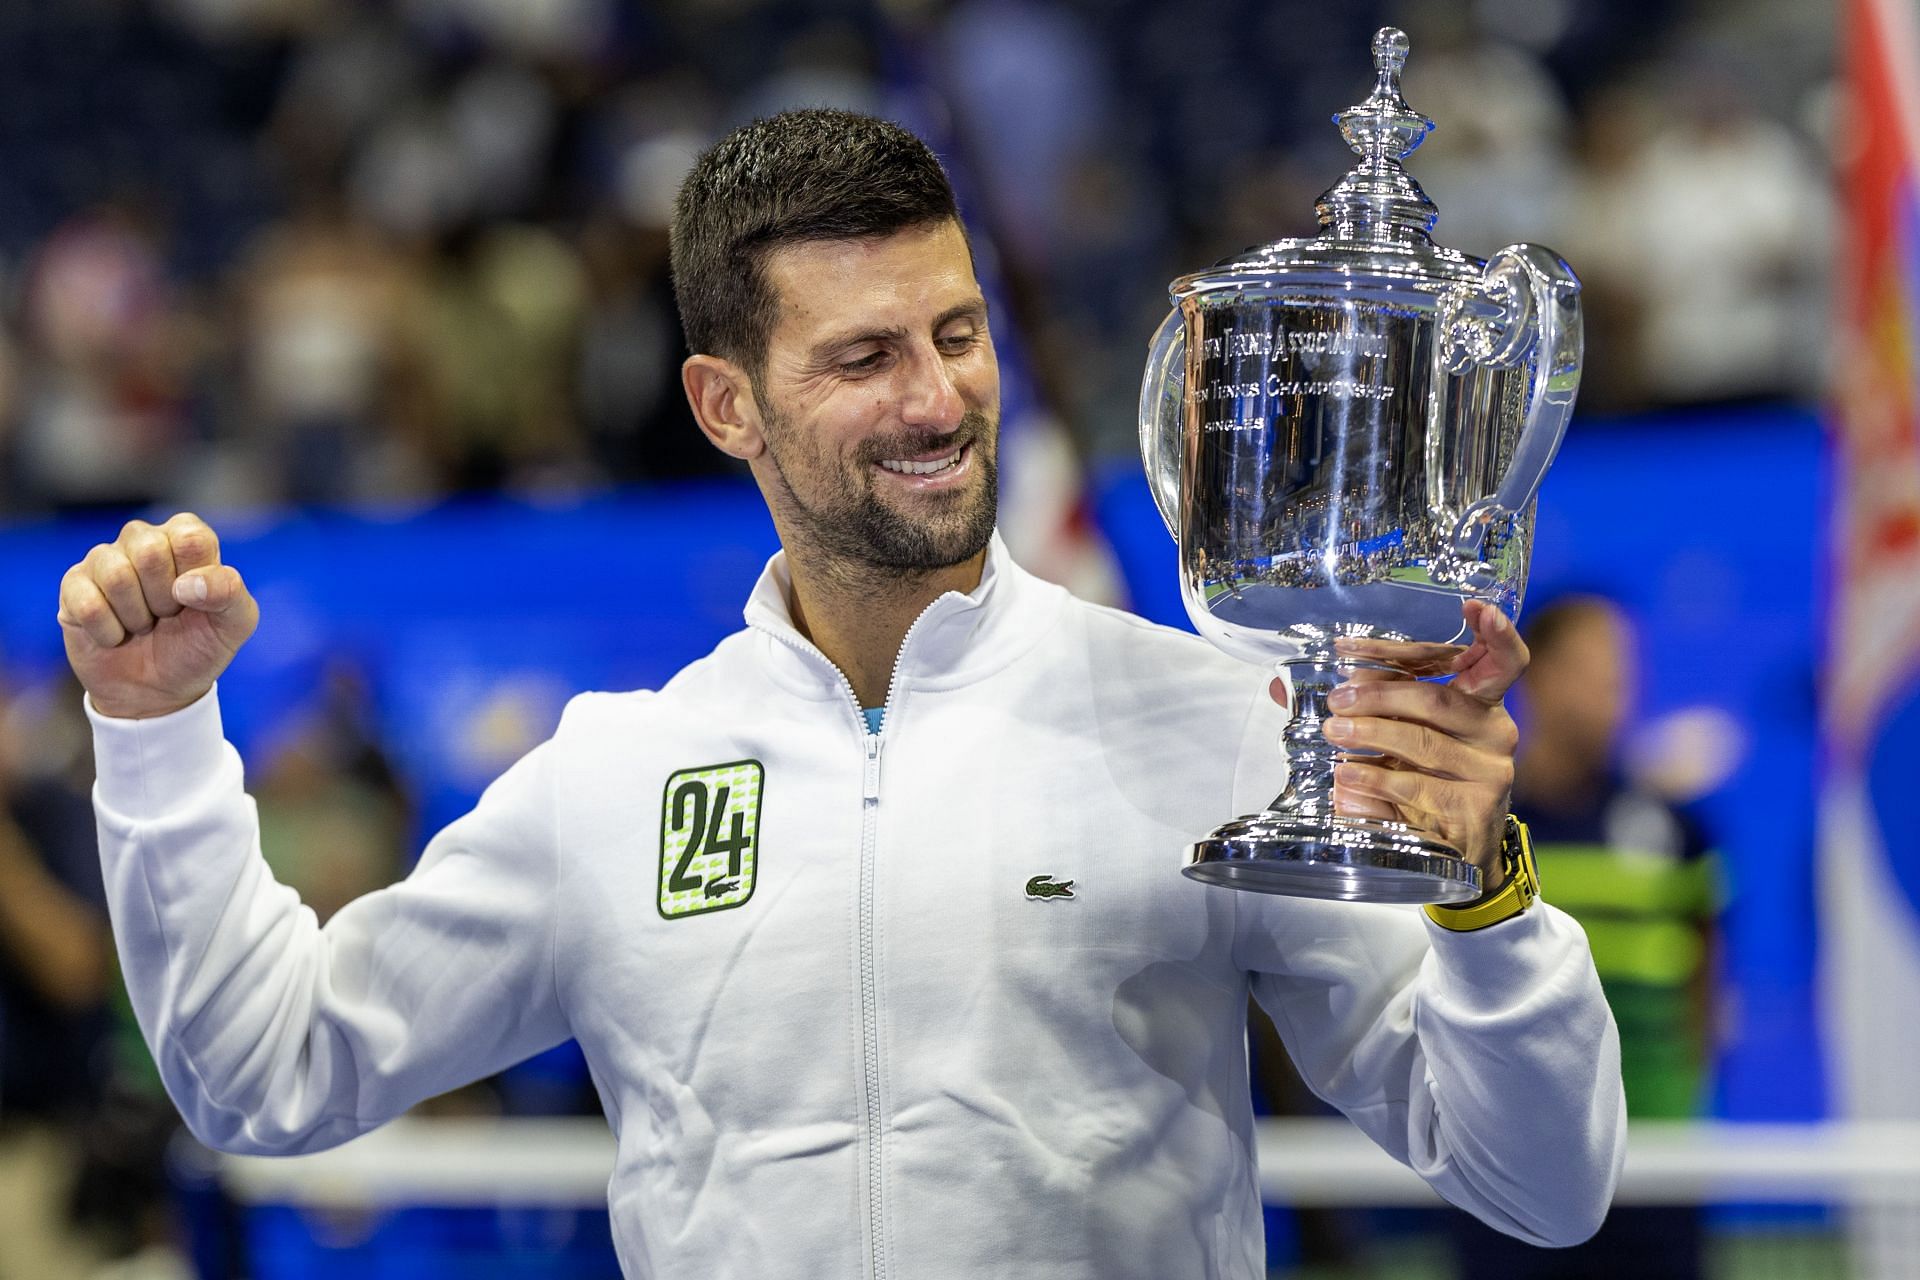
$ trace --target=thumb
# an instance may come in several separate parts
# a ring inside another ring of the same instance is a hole
[[[215,565],[192,570],[177,577],[172,586],[173,599],[186,609],[209,614],[223,614],[247,597],[246,590],[238,572],[230,566]]]

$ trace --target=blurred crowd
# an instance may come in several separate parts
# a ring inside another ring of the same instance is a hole
[[[678,393],[679,336],[666,275],[665,224],[678,178],[697,149],[733,123],[793,104],[825,102],[893,114],[926,131],[955,164],[967,206],[995,245],[1022,341],[1044,395],[1087,456],[1128,453],[1144,342],[1164,310],[1166,281],[1254,243],[1313,230],[1313,199],[1349,162],[1328,116],[1365,94],[1370,31],[1391,20],[1413,36],[1407,96],[1440,126],[1409,166],[1441,208],[1441,242],[1481,255],[1518,238],[1553,244],[1589,282],[1590,358],[1582,402],[1594,412],[1817,393],[1822,359],[1832,32],[1826,9],[1785,0],[1402,0],[1187,0],[428,0],[75,0],[59,5],[0,5],[0,494],[12,512],[139,505],[410,502],[468,490],[566,491],[695,475],[723,466],[694,434]]]
[[[217,1260],[238,1238],[219,1223],[191,1222],[188,1191],[198,1182],[223,1213],[204,1152],[181,1131],[118,978],[91,802],[92,752],[78,687],[70,678],[0,699],[0,1280],[174,1280],[235,1275]],[[367,730],[365,689],[350,669],[334,671],[306,711],[291,717],[254,761],[251,775],[265,849],[277,879],[295,888],[322,923],[350,900],[399,878],[406,864],[411,822],[408,796]],[[471,1092],[440,1104],[453,1110],[498,1104]]]

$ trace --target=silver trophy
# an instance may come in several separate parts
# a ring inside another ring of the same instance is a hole
[[[1401,165],[1434,125],[1406,104],[1398,82],[1410,45],[1403,32],[1386,28],[1372,42],[1378,84],[1367,100],[1334,117],[1361,162],[1318,200],[1319,236],[1273,242],[1170,285],[1174,309],[1153,339],[1141,396],[1142,459],[1160,511],[1178,542],[1183,601],[1198,632],[1229,655],[1282,669],[1291,687],[1293,716],[1282,739],[1289,768],[1287,787],[1267,811],[1233,820],[1189,848],[1187,876],[1255,891],[1372,902],[1435,903],[1468,900],[1480,894],[1479,870],[1433,834],[1402,823],[1335,815],[1332,772],[1342,753],[1321,734],[1328,691],[1366,664],[1335,651],[1340,637],[1463,643],[1462,601],[1480,598],[1516,616],[1528,570],[1535,494],[1566,430],[1580,377],[1582,337],[1577,278],[1553,251],[1514,244],[1484,262],[1433,243],[1436,208]]]

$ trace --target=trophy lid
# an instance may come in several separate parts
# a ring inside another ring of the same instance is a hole
[[[1283,239],[1257,247],[1172,283],[1174,297],[1224,288],[1257,296],[1264,287],[1283,288],[1321,282],[1364,291],[1371,280],[1390,293],[1426,282],[1449,282],[1478,276],[1480,262],[1435,244],[1429,235],[1438,217],[1437,207],[1402,165],[1434,127],[1434,121],[1408,106],[1399,80],[1411,46],[1406,33],[1390,26],[1376,32],[1371,45],[1377,82],[1369,97],[1331,117],[1360,161],[1315,203],[1322,231],[1316,237]]]

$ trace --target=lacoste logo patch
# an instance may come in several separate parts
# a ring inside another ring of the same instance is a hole
[[[664,919],[674,919],[741,906],[751,897],[757,880],[759,819],[765,768],[758,760],[743,760],[676,771],[667,780],[662,800],[657,908]]]
[[[1073,888],[1076,881],[1068,880],[1055,882],[1049,875],[1037,875],[1026,881],[1025,890],[1026,896],[1030,899],[1043,901],[1061,898],[1074,898]]]

